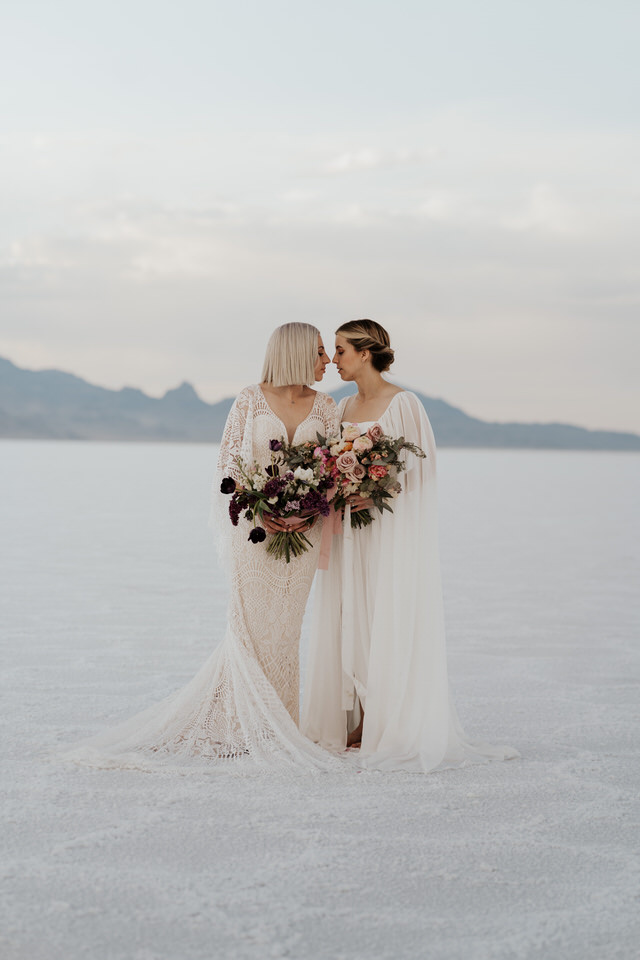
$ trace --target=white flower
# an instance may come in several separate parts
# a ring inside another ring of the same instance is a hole
[[[268,498],[268,503],[273,504],[277,503],[278,499],[278,497],[276,496],[274,497]]]
[[[330,447],[331,456],[336,457],[342,452],[344,448],[343,444],[341,442],[335,443]]]
[[[305,484],[309,484],[313,482],[314,477],[314,473],[312,469],[308,468],[297,467],[294,471],[294,477],[299,481]]]
[[[252,486],[254,490],[259,492],[262,491],[266,483],[266,479],[263,475],[256,473],[251,479]]]

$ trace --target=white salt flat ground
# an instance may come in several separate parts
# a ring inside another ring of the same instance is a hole
[[[2,759],[1,956],[7,960],[209,960],[221,958],[364,958],[635,960],[640,951],[638,620],[639,533],[633,498],[640,486],[640,458],[629,455],[446,451],[440,455],[441,528],[452,684],[464,724],[476,738],[516,744],[523,759],[425,776],[364,774],[296,778],[152,775],[128,771],[95,771],[42,762],[40,754],[121,720],[189,679],[222,635],[225,594],[205,523],[214,451],[209,447],[5,442],[0,445],[2,477]]]

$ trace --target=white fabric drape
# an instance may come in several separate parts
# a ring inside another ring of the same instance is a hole
[[[386,434],[411,440],[426,452],[426,460],[406,452],[407,469],[400,478],[404,490],[393,503],[393,514],[376,512],[373,524],[353,532],[345,522],[342,535],[334,536],[329,569],[318,573],[301,728],[310,739],[336,752],[345,749],[347,731],[357,724],[359,700],[366,714],[359,762],[366,768],[428,772],[440,767],[518,756],[514,748],[469,742],[462,729],[449,692],[437,525],[436,452],[432,429],[420,400],[410,392],[397,393],[378,422]],[[346,399],[339,408],[341,418]],[[363,431],[371,424],[360,424]]]

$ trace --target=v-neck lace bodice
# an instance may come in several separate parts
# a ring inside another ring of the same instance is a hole
[[[219,464],[227,464],[228,474],[238,481],[239,477],[234,458],[240,456],[247,462],[255,461],[266,464],[270,461],[269,441],[273,439],[288,439],[285,425],[269,405],[259,384],[244,388],[238,396],[230,413],[222,439]],[[337,408],[334,400],[326,394],[317,391],[312,409],[295,430],[293,442],[298,443],[316,439],[316,434],[329,435],[335,433],[338,428]]]
[[[257,385],[260,397],[266,406],[268,411],[284,431],[283,436],[289,443],[294,444],[298,433],[305,424],[308,419],[313,416],[320,396],[324,396],[315,391],[315,396],[311,408],[305,417],[296,427],[293,434],[293,437],[289,437],[289,432],[284,422],[272,408],[267,398],[261,385]]]

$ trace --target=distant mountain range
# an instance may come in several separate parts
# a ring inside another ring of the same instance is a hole
[[[8,360],[0,357],[0,438],[124,441],[164,441],[219,442],[232,398],[209,404],[200,399],[192,386],[186,382],[157,400],[134,388],[125,388],[117,391],[95,386],[76,376],[56,370],[34,371],[21,369]],[[430,418],[438,444],[443,447],[514,448],[640,451],[640,435],[613,431],[593,431],[561,423],[533,424],[487,422],[474,418],[442,400],[425,396],[416,391]],[[333,393],[337,399],[354,391],[350,384]]]

